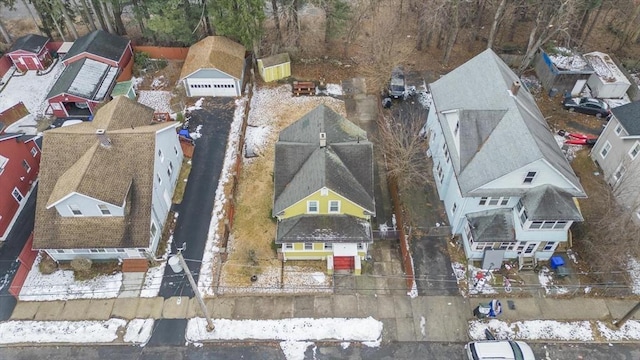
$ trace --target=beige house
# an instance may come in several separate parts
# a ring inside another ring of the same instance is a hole
[[[223,36],[209,36],[191,46],[181,71],[180,79],[184,85],[187,95],[191,97],[202,96],[214,96],[233,97],[241,95],[245,68],[245,47]]]
[[[172,197],[182,162],[183,156],[176,132],[177,122],[152,123],[154,110],[121,95],[99,109],[93,121],[46,131],[43,136],[43,148],[39,178],[33,246],[37,250],[44,250],[56,261],[83,257],[96,260],[145,258],[154,256],[172,203]]]

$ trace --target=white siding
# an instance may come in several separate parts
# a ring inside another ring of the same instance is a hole
[[[70,196],[65,198],[56,204],[55,207],[59,214],[64,217],[81,216],[123,216],[124,210],[122,207],[113,205],[85,195],[73,192]],[[103,215],[98,205],[106,205],[110,213],[109,215]],[[76,206],[81,211],[82,215],[74,215],[71,210],[70,206]]]

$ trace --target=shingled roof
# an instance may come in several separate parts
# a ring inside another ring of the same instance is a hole
[[[369,222],[363,219],[345,215],[333,215],[327,216],[307,215],[303,215],[285,219],[278,223],[276,238],[276,244],[301,242],[316,242],[351,243],[372,242],[372,237],[371,228]]]
[[[65,56],[65,60],[86,52],[95,55],[114,61],[119,61],[123,54],[126,50],[130,42],[129,40],[120,36],[109,33],[102,30],[96,30],[77,39],[73,44]]]
[[[372,213],[376,212],[373,188],[373,145],[367,140],[366,132],[324,105],[320,105],[291,125],[280,132],[276,147],[274,177],[274,216],[303,198],[325,187],[339,194]],[[320,147],[320,133],[326,133],[326,147]]]
[[[28,34],[17,39],[13,44],[8,52],[9,53],[20,50],[37,54],[41,51],[44,46],[49,42],[49,38],[42,36],[34,34]]]
[[[622,125],[630,137],[631,136],[636,136],[640,135],[640,102],[635,101],[621,106],[615,107],[612,110],[612,112],[615,117]]]
[[[34,235],[34,249],[106,248],[148,247],[151,215],[156,131],[176,126],[174,122],[151,124],[154,110],[125,97],[118,97],[98,110],[93,121],[46,131],[43,136],[43,149],[40,167]],[[118,206],[126,204],[125,217],[61,217],[55,208],[55,204],[74,192]],[[101,146],[95,131],[99,129],[104,130],[111,143],[109,147]]]
[[[244,46],[222,36],[208,36],[190,47],[188,53],[181,71],[180,80],[188,76],[201,69],[217,69],[237,79],[242,78],[244,68],[245,50]]]

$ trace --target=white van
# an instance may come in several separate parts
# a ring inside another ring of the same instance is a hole
[[[466,348],[467,358],[470,360],[535,360],[535,356],[529,345],[521,341],[499,340],[489,340],[485,341],[477,341],[468,343],[465,347]]]

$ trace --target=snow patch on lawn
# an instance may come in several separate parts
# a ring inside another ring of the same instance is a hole
[[[126,320],[118,319],[110,319],[106,321],[53,321],[49,322],[43,321],[11,321],[0,323],[0,344],[39,343],[107,343],[112,342],[118,338],[117,331],[126,325]]]
[[[128,343],[132,343],[144,345],[148,342],[152,334],[153,327],[154,323],[154,319],[133,319],[128,323],[125,335],[124,334],[123,340]]]
[[[138,102],[149,107],[153,108],[156,113],[171,113],[170,105],[172,94],[168,91],[158,91],[142,90],[138,92]]]
[[[487,321],[475,320],[469,322],[469,334],[471,339],[477,340],[481,340],[485,339],[485,329],[489,330],[499,339],[538,340],[584,341],[593,341],[594,337],[589,321],[563,322],[548,320],[519,321],[511,323],[495,319]]]

